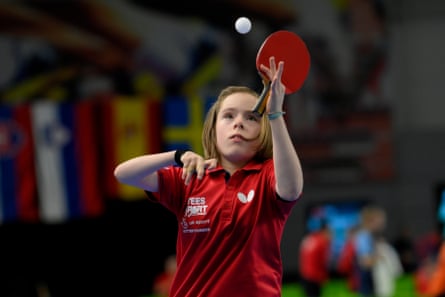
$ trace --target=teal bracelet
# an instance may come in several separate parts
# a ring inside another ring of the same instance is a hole
[[[286,113],[282,111],[278,112],[268,113],[267,116],[269,120],[273,120],[279,118],[279,117],[284,115]]]

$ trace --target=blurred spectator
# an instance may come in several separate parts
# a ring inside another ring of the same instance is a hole
[[[420,296],[427,296],[428,285],[435,268],[435,264],[436,262],[435,257],[431,256],[419,263],[419,265],[414,274],[414,282],[416,293]]]
[[[355,250],[357,255],[355,268],[357,272],[358,290],[359,295],[365,297],[374,296],[375,292],[373,273],[373,268],[378,258],[376,247],[376,236],[384,230],[386,222],[386,214],[384,210],[377,206],[365,206],[361,212],[361,226],[355,237]]]
[[[311,232],[304,237],[301,243],[299,259],[301,283],[306,297],[320,297],[323,285],[327,280],[329,276],[330,241],[330,231],[327,224],[324,220],[321,224],[320,229]]]
[[[175,255],[171,255],[165,260],[164,271],[155,278],[153,286],[153,293],[154,293],[156,297],[168,297],[171,285],[172,282],[175,274],[177,265],[176,261],[176,257]]]
[[[422,236],[416,240],[416,252],[419,259],[422,260],[427,258],[431,256],[436,256],[438,253],[439,249],[441,245],[442,237],[440,231],[436,230],[434,230]]]
[[[425,295],[432,297],[445,297],[445,240],[441,245],[437,259],[431,274],[431,278],[429,280],[425,291]]]
[[[340,254],[337,264],[337,272],[341,275],[347,277],[347,281],[348,287],[351,291],[357,291],[357,279],[356,272],[354,268],[354,263],[356,255],[355,252],[355,245],[354,243],[356,234],[359,229],[358,226],[354,226],[348,230],[348,236]]]
[[[402,275],[404,271],[398,254],[394,247],[385,240],[383,236],[376,239],[376,243],[375,247],[377,256],[375,264],[373,266],[373,276],[375,296],[380,297],[392,297],[395,292],[395,287],[397,278]]]

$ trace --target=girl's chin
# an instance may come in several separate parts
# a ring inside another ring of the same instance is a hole
[[[252,158],[254,157],[254,153],[247,151],[243,149],[235,149],[228,151],[223,154],[224,157],[227,161],[235,163],[243,162],[247,162],[248,161]]]

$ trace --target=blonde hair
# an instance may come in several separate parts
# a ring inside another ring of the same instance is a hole
[[[250,94],[258,98],[258,94],[250,88],[243,86],[228,86],[221,91],[218,97],[209,110],[206,116],[203,127],[202,136],[202,143],[204,151],[204,159],[215,158],[220,162],[221,157],[217,147],[215,126],[217,117],[223,101],[230,95],[236,93],[243,93]],[[261,128],[259,136],[260,143],[256,155],[253,157],[258,160],[264,160],[272,157],[272,138],[269,121],[265,115],[261,119]]]

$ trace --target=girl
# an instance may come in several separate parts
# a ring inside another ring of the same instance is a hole
[[[261,65],[262,72],[271,82],[271,91],[266,110],[266,116],[259,116],[252,111],[259,96],[249,88],[232,86],[222,90],[217,100],[208,112],[203,129],[204,157],[190,151],[173,151],[137,157],[122,163],[115,170],[115,176],[120,182],[144,189],[150,198],[163,205],[175,214],[178,220],[177,253],[177,270],[169,296],[192,297],[204,296],[218,297],[257,296],[281,297],[282,265],[280,251],[280,243],[285,223],[295,203],[302,193],[303,179],[300,162],[287,130],[282,111],[285,89],[281,81],[284,63],[280,62],[277,67],[274,58],[270,57],[269,66]]]

